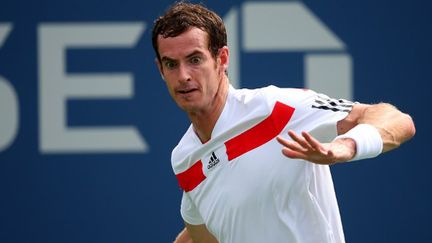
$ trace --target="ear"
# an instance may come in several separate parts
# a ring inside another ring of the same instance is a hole
[[[220,64],[223,68],[223,70],[224,72],[227,68],[228,70],[229,62],[229,48],[226,46],[225,46],[219,49],[219,57],[218,57]]]
[[[164,76],[162,67],[160,62],[158,58],[155,58],[155,62],[157,66],[160,73],[162,79],[165,81],[165,77]]]

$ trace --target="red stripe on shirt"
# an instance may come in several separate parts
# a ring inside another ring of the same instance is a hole
[[[266,143],[276,137],[283,129],[290,120],[295,109],[280,102],[276,102],[272,112],[267,118],[250,129],[225,142],[226,149],[229,161]],[[199,185],[206,178],[203,172],[203,164],[201,160],[199,160],[187,170],[176,175],[180,186],[185,192],[189,192]]]
[[[250,129],[225,142],[228,158],[230,161],[266,143],[276,137],[283,129],[287,124],[291,118],[295,108],[289,106],[280,102],[276,102],[272,112],[267,118]]]
[[[201,160],[199,160],[187,170],[176,175],[177,178],[180,186],[185,192],[188,192],[192,190],[197,186],[206,178],[204,174],[202,169],[203,165]]]

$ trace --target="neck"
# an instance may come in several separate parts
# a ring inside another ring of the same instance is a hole
[[[193,125],[195,132],[200,139],[202,143],[204,143],[210,140],[214,127],[222,112],[227,99],[228,92],[229,88],[229,81],[225,77],[221,83],[213,101],[207,109],[195,112],[188,113],[189,118]]]

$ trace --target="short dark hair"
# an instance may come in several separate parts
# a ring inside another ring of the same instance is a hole
[[[161,35],[165,38],[178,36],[188,30],[189,28],[194,27],[201,29],[208,34],[208,48],[213,57],[217,56],[219,49],[227,45],[227,36],[225,26],[219,15],[218,15],[201,4],[194,4],[182,1],[174,4],[161,16],[156,19],[154,25],[152,32],[152,44],[159,62],[160,60],[160,55],[158,49],[158,36]]]

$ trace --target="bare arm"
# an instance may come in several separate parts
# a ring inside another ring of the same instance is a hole
[[[399,147],[404,142],[414,136],[415,132],[415,126],[410,116],[401,112],[393,106],[389,104],[382,103],[374,105],[356,104],[348,116],[344,119],[338,122],[337,127],[338,134],[343,134],[359,124],[368,124],[374,126],[378,131],[383,141],[383,153]],[[294,141],[290,141],[278,136],[277,140],[285,147],[281,150],[286,157],[303,159],[320,164],[331,164],[346,161],[352,159],[356,153],[356,143],[350,138],[337,139],[329,143],[321,143],[314,138],[307,132],[303,132],[301,137],[292,131],[287,132]]]
[[[392,105],[384,103],[373,105],[369,105],[361,104],[355,105],[349,115],[344,119],[338,122],[337,129],[338,127],[338,134],[343,134],[353,127],[359,124],[367,124],[372,125],[377,128],[383,140],[383,153],[399,147],[403,143],[413,137],[415,133],[415,126],[410,116],[401,112]]]
[[[218,243],[218,242],[214,236],[210,233],[204,224],[200,225],[191,225],[186,223],[186,228],[183,229],[177,237],[174,243]]]
[[[178,235],[175,240],[174,243],[194,243],[189,233],[185,227]]]

